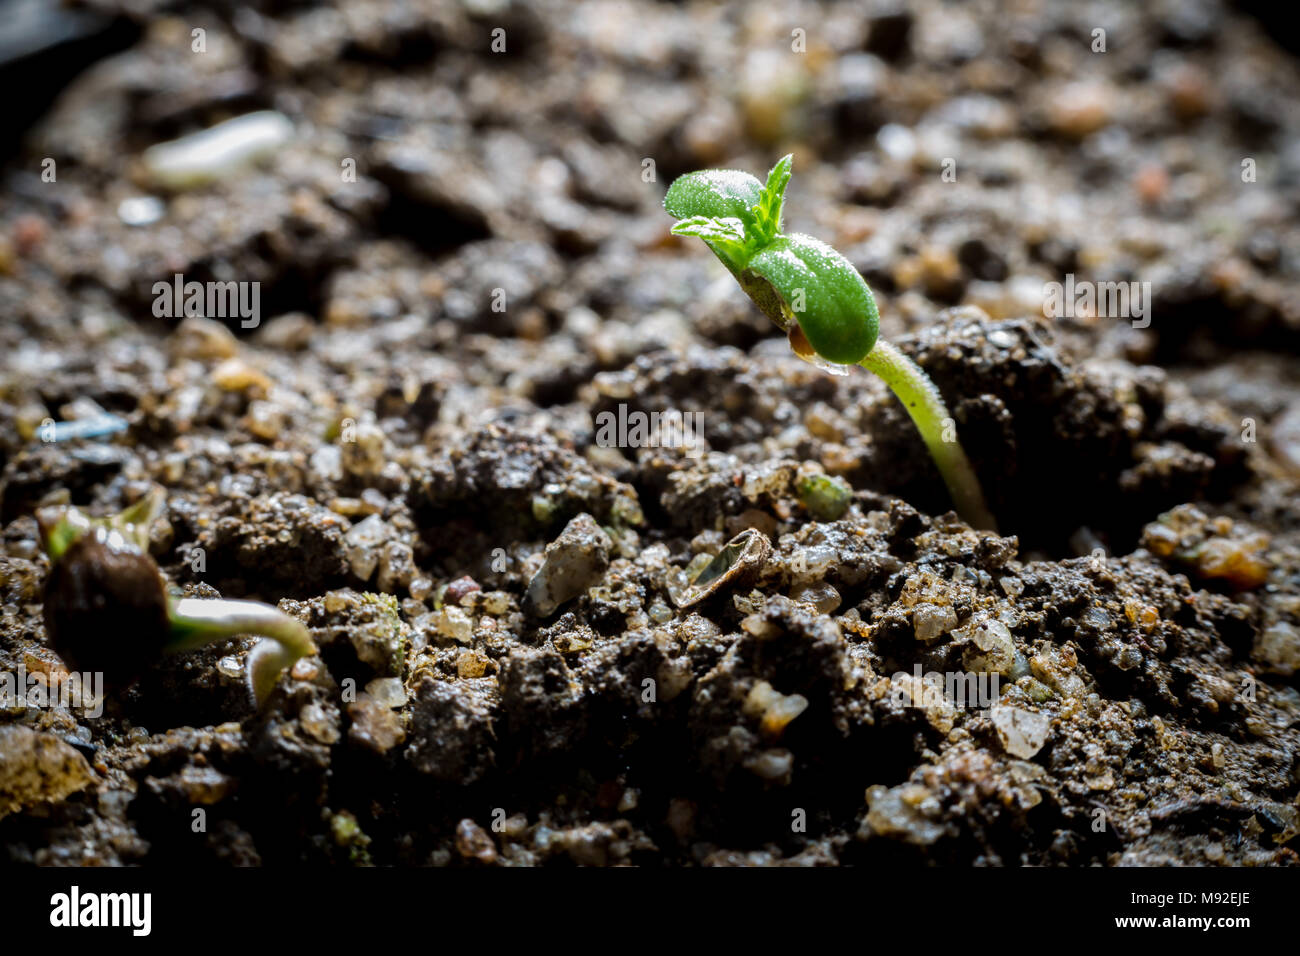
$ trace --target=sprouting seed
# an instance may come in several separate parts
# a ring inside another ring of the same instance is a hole
[[[786,155],[771,169],[765,186],[749,173],[733,170],[704,170],[683,175],[673,182],[664,200],[665,209],[679,221],[671,228],[674,234],[702,238],[759,308],[788,334],[792,349],[804,359],[835,369],[858,363],[881,377],[901,400],[915,424],[946,485],[958,513],[974,528],[996,530],[995,520],[987,506],[976,475],[955,434],[944,435],[952,420],[937,388],[920,367],[897,348],[878,338],[878,311],[872,292],[852,264],[834,248],[810,236],[781,233],[784,193],[791,176],[792,156]]]
[[[148,551],[148,526],[161,509],[163,496],[155,491],[113,518],[93,519],[76,507],[41,512],[37,516],[44,548],[53,564],[44,589],[44,620],[51,645],[71,670],[103,673],[106,687],[122,689],[135,682],[147,669],[165,655],[192,650],[241,634],[264,636],[248,658],[249,689],[259,707],[267,700],[281,672],[299,659],[317,653],[306,626],[275,608],[255,601],[180,598],[170,593],[163,575]]]

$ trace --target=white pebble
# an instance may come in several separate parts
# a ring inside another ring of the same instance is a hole
[[[285,115],[272,111],[260,111],[229,120],[203,131],[150,147],[143,155],[145,167],[152,181],[161,186],[176,189],[182,189],[214,181],[267,157],[290,140],[294,131],[292,123]]]
[[[119,219],[128,226],[142,226],[149,225],[161,219],[165,212],[165,205],[158,197],[148,196],[126,198],[118,204],[117,212]]]

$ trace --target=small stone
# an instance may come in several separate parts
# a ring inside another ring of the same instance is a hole
[[[1049,109],[1049,120],[1055,131],[1069,138],[1079,140],[1104,127],[1110,123],[1115,105],[1115,96],[1110,87],[1101,83],[1082,81],[1069,84],[1057,91]]]
[[[465,649],[457,659],[457,675],[462,679],[475,679],[485,676],[489,662],[487,656],[477,651]]]
[[[807,709],[809,705],[808,699],[801,695],[784,695],[778,692],[766,681],[760,681],[752,688],[745,701],[744,711],[752,716],[761,716],[760,731],[768,740],[779,737],[787,725]]]
[[[300,351],[306,349],[310,344],[317,328],[316,323],[306,313],[294,312],[272,318],[263,323],[256,335],[256,340],[261,346],[288,351]]]
[[[200,360],[230,359],[236,355],[239,347],[237,339],[228,327],[216,320],[197,316],[186,316],[172,334],[169,344],[173,354],[178,357]]]
[[[963,658],[966,667],[972,671],[997,673],[1014,681],[1028,671],[1027,662],[1017,652],[1012,634],[1005,624],[995,618],[987,618],[968,628],[974,647],[968,647],[964,653]]]
[[[203,131],[150,147],[143,155],[143,164],[147,175],[156,185],[171,189],[186,189],[226,177],[258,161],[273,155],[293,137],[293,123],[285,115],[272,111],[259,111],[229,120]]]
[[[446,606],[430,615],[436,632],[443,637],[461,643],[468,643],[472,642],[474,626],[472,619],[466,611],[458,607],[452,606]]]
[[[497,858],[497,850],[491,837],[476,823],[471,819],[461,819],[456,828],[455,844],[458,854],[467,859],[475,859],[486,864],[494,863]]]
[[[332,718],[319,704],[313,702],[305,705],[299,713],[298,720],[304,731],[319,742],[325,744],[332,744],[338,741],[340,736],[336,718]]]
[[[380,552],[376,582],[376,586],[379,591],[388,594],[395,594],[419,573],[414,561],[414,553],[410,545],[400,541],[391,541]]]
[[[919,258],[919,277],[928,296],[943,301],[951,300],[959,294],[964,281],[962,266],[953,250],[945,246],[930,244],[922,248]]]
[[[405,735],[398,713],[366,693],[348,707],[348,716],[352,720],[348,732],[350,740],[380,754],[386,753],[404,741]]]
[[[1213,85],[1204,70],[1186,63],[1182,63],[1163,77],[1169,103],[1176,115],[1183,120],[1193,119],[1207,113],[1212,105]]]
[[[359,596],[360,611],[354,615],[347,633],[359,659],[383,675],[394,676],[402,673],[410,632],[409,626],[401,619],[399,606],[395,597],[387,594],[366,593]]]
[[[913,623],[915,638],[923,642],[930,642],[938,639],[958,624],[958,617],[951,606],[923,603],[916,606],[913,611]]]
[[[395,677],[378,678],[369,682],[365,687],[365,693],[375,700],[379,705],[391,708],[399,708],[405,705],[408,700],[404,685],[400,679]]]
[[[379,427],[369,422],[361,422],[342,433],[340,442],[341,464],[345,474],[363,479],[373,478],[381,473],[387,461],[386,437]]]
[[[255,437],[271,442],[279,438],[286,431],[286,421],[283,407],[271,402],[262,400],[255,400],[249,404],[248,411],[240,423]]]
[[[556,508],[555,503],[550,497],[543,495],[535,495],[531,501],[531,511],[534,518],[541,525],[548,525],[553,518]]]
[[[1259,587],[1267,581],[1271,568],[1266,556],[1269,540],[1267,535],[1261,533],[1241,538],[1211,537],[1192,556],[1201,578],[1221,578],[1240,590],[1248,590]]]
[[[354,596],[346,591],[333,591],[327,592],[322,600],[322,604],[325,611],[330,614],[336,614],[341,612],[349,607],[352,602],[348,599]]]
[[[507,591],[496,591],[482,592],[480,607],[483,613],[498,617],[509,613],[514,605],[513,596]]]
[[[1050,732],[1050,719],[1047,715],[1008,705],[996,705],[990,709],[990,717],[1006,752],[1012,756],[1026,760],[1036,755],[1046,742]]]
[[[816,545],[796,552],[788,559],[793,583],[798,584],[816,583],[822,580],[827,572],[839,559],[838,553],[835,549],[822,545]]]
[[[783,748],[763,751],[745,761],[744,767],[762,779],[772,781],[784,779],[789,776],[793,768],[793,754],[788,750]]]
[[[1265,629],[1256,639],[1253,651],[1253,656],[1264,662],[1270,671],[1285,676],[1290,676],[1300,670],[1300,629],[1286,622],[1277,622]]]
[[[231,358],[222,362],[212,373],[211,380],[220,390],[232,392],[244,392],[253,389],[260,390],[264,394],[269,392],[272,387],[271,381],[260,371],[239,358]]]
[[[609,565],[612,543],[607,535],[590,515],[583,513],[571,520],[557,539],[547,546],[543,563],[530,582],[526,596],[526,604],[538,617],[549,617],[563,604],[584,592],[599,582]]]
[[[161,219],[165,213],[166,209],[165,205],[159,198],[152,196],[141,196],[122,199],[117,208],[117,214],[120,220],[126,225],[136,227],[150,225]]]
[[[822,582],[796,586],[790,593],[791,600],[810,604],[819,612],[825,614],[831,614],[842,604],[842,598],[838,590],[828,583]]]
[[[866,793],[868,811],[858,833],[859,839],[879,836],[897,839],[919,846],[929,846],[947,834],[948,828],[936,818],[941,807],[928,789],[921,785],[908,783],[892,788],[876,785],[869,788]]]
[[[1065,698],[1075,698],[1082,697],[1086,689],[1085,681],[1075,670],[1078,660],[1070,647],[1049,646],[1045,651],[1032,657],[1029,662],[1033,675],[1054,691],[1058,695]]]
[[[316,679],[319,674],[320,667],[316,659],[308,657],[299,659],[293,666],[290,671],[290,677],[295,680],[308,681],[312,681]]]
[[[1134,186],[1139,198],[1143,203],[1151,205],[1156,204],[1167,195],[1170,185],[1170,177],[1164,166],[1157,163],[1150,163],[1143,166],[1138,172],[1134,180]]]
[[[481,590],[481,586],[470,576],[465,575],[448,584],[444,597],[445,604],[459,605],[464,597],[473,592]]]
[[[83,755],[59,737],[18,725],[0,726],[0,818],[12,812],[44,802],[56,802],[85,787],[95,778]]]
[[[380,548],[392,535],[392,529],[377,515],[371,515],[352,527],[346,534],[344,539],[348,549],[348,559],[352,572],[362,581],[368,581],[380,562]]]
[[[655,600],[648,609],[647,613],[652,622],[659,624],[664,624],[673,619],[673,611],[661,600]]]

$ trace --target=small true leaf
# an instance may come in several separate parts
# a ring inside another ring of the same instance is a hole
[[[765,245],[777,236],[780,232],[784,193],[791,178],[792,166],[792,154],[787,154],[771,169],[759,202],[754,210],[755,229],[760,239],[760,245]]]
[[[681,221],[672,227],[671,232],[676,235],[696,237],[713,242],[730,242],[743,244],[746,238],[745,227],[739,218],[715,218],[704,216],[695,216]]]

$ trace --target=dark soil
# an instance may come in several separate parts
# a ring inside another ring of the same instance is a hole
[[[320,655],[298,663],[259,712],[244,688],[248,638],[157,661],[102,711],[8,702],[0,712],[0,849],[16,864],[746,864],[1295,864],[1300,842],[1300,69],[1280,24],[1219,1],[1094,5],[464,2],[182,5],[94,0],[116,52],[84,72],[23,137],[0,182],[0,671],[58,685],[67,673],[42,623],[49,562],[38,546],[36,508],[69,503],[108,516],[161,485],[167,504],[150,549],[174,589],[275,603],[310,626]],[[884,384],[860,369],[838,378],[801,361],[700,244],[672,239],[660,199],[677,174],[719,164],[762,174],[787,150],[795,155],[786,222],[843,250],[877,292],[884,336],[916,358],[943,391],[1000,524],[1000,536],[960,522],[911,422]],[[295,132],[267,161],[191,189],[152,182],[145,149],[258,109],[284,113]],[[156,316],[154,285],[180,273],[188,280],[260,282],[261,322]],[[705,453],[599,445],[596,416],[619,411],[703,413]],[[1104,315],[1044,316],[1044,282],[1150,282],[1150,324]],[[998,674],[991,708],[918,695],[931,674]],[[120,434],[46,443],[40,425],[109,414],[126,422]],[[852,487],[848,509],[829,517],[806,488],[822,472]],[[743,560],[707,589],[690,579],[747,529]]]

